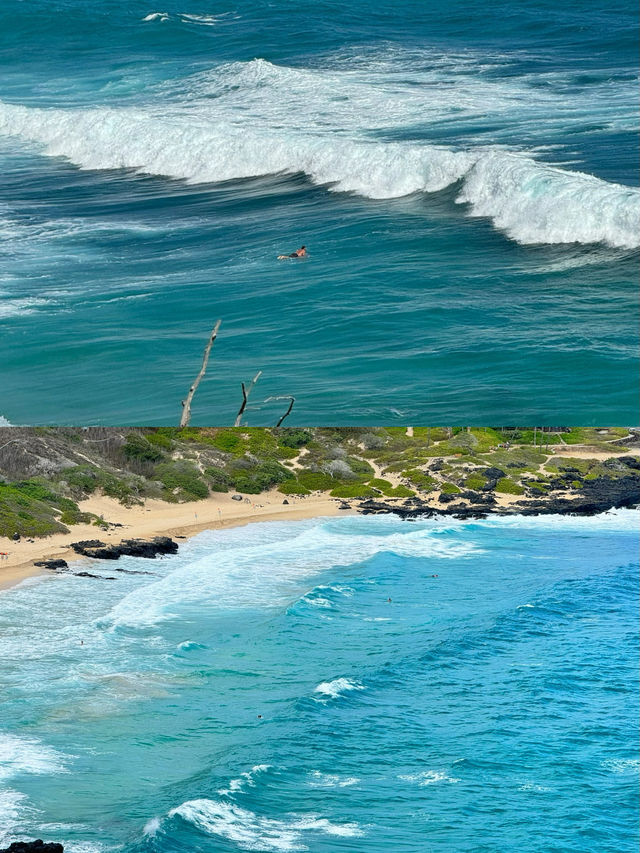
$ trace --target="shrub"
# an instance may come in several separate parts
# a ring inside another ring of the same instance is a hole
[[[92,494],[99,485],[99,480],[98,473],[93,469],[86,466],[77,466],[77,467],[64,470],[61,475],[67,483],[73,493],[84,495]]]
[[[499,479],[494,490],[500,493],[516,495],[521,495],[525,492],[524,488],[513,480],[507,477]]]
[[[292,479],[279,483],[278,490],[279,492],[286,495],[306,495],[310,494],[310,491],[302,485],[299,481]]]
[[[456,494],[461,492],[460,488],[454,484],[449,482],[446,482],[442,484],[440,491],[445,494]]]
[[[361,483],[354,483],[350,484],[342,484],[335,487],[330,493],[332,497],[347,498],[367,498],[380,496],[375,490]]]
[[[335,480],[327,473],[318,471],[318,472],[303,470],[298,473],[298,482],[303,485],[306,489],[313,491],[317,490],[322,491],[329,490],[335,486]]]
[[[234,428],[219,430],[211,440],[211,444],[219,450],[239,456],[243,455],[246,447],[246,443],[241,430]]]
[[[312,440],[313,436],[311,432],[305,429],[293,428],[284,428],[277,431],[278,444],[284,447],[296,449],[305,446]]]
[[[213,466],[205,468],[204,475],[212,492],[223,493],[228,492],[228,487],[232,485],[233,481],[227,472],[220,468]]]
[[[481,475],[476,473],[472,473],[466,478],[465,483],[465,487],[469,489],[476,490],[483,489],[487,482],[486,478]]]
[[[169,450],[173,447],[173,442],[170,436],[163,432],[149,432],[144,435],[145,439],[152,445]]]
[[[401,484],[391,488],[386,491],[385,495],[389,497],[411,497],[415,495],[415,491],[412,490]]]
[[[155,463],[165,458],[165,454],[156,446],[151,445],[145,437],[138,434],[132,433],[127,436],[125,443],[122,448],[124,455],[129,459]]]
[[[410,482],[415,487],[422,491],[428,492],[432,491],[437,487],[437,481],[432,476],[419,469],[408,469],[402,472],[402,476]]]
[[[82,512],[77,509],[73,510],[66,510],[60,515],[59,520],[62,524],[69,525],[73,525],[83,523],[90,524],[95,517],[94,514]]]
[[[372,433],[365,433],[361,438],[361,442],[365,449],[370,450],[380,449],[385,446],[386,440],[383,436]]]
[[[335,478],[340,479],[356,479],[357,476],[346,461],[339,459],[335,459],[323,465],[325,472]]]
[[[155,470],[155,475],[164,487],[164,498],[171,500],[199,500],[207,497],[209,493],[207,485],[200,477],[198,470],[192,463],[182,460],[169,462],[158,465]]]

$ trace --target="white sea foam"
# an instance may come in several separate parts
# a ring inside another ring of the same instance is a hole
[[[178,816],[194,825],[204,832],[229,840],[245,850],[278,851],[296,851],[309,849],[304,842],[304,834],[312,832],[344,837],[356,837],[364,834],[356,823],[334,824],[326,819],[312,815],[302,816],[294,815],[288,820],[279,820],[259,816],[250,811],[231,804],[204,799],[187,801],[170,812],[169,817]]]
[[[256,783],[256,776],[265,772],[269,769],[271,765],[265,764],[260,764],[253,767],[248,771],[241,774],[239,778],[230,780],[228,788],[219,790],[218,793],[222,795],[232,795],[242,791],[246,786],[255,787]]]
[[[375,200],[438,191],[460,182],[459,199],[473,216],[488,217],[496,227],[521,243],[602,243],[623,249],[640,245],[640,191],[575,171],[549,166],[535,160],[533,153],[509,150],[503,142],[468,141],[462,150],[433,144],[384,140],[381,135],[397,137],[403,128],[477,119],[493,113],[504,127],[547,121],[554,115],[564,125],[593,107],[589,102],[567,111],[565,99],[522,80],[491,81],[469,71],[468,64],[456,56],[441,65],[432,57],[409,72],[407,56],[402,63],[379,60],[364,66],[307,70],[276,66],[263,60],[225,65],[168,86],[154,102],[134,107],[83,109],[38,109],[0,102],[0,134],[15,135],[39,144],[50,156],[63,156],[85,169],[127,168],[194,182],[214,182],[265,175],[303,173],[313,182],[336,192],[352,192]],[[155,12],[144,20],[164,20],[165,13]],[[608,108],[604,100],[599,109],[604,115]]]
[[[634,773],[640,773],[640,760],[636,758],[637,759],[608,759],[602,762],[602,766],[611,772],[619,774]]]
[[[345,777],[334,774],[321,773],[320,771],[312,771],[310,774],[310,779],[309,783],[310,787],[319,788],[336,788],[350,787],[359,783],[360,779],[357,777]]]
[[[548,787],[540,785],[531,781],[527,781],[519,786],[518,790],[523,792],[544,793],[549,792],[551,789]]]
[[[50,300],[34,297],[26,297],[24,298],[16,298],[12,299],[0,298],[0,321],[13,317],[29,315],[46,306],[51,304]]]
[[[8,845],[14,834],[19,831],[24,820],[25,811],[29,808],[26,805],[26,795],[20,792],[9,790],[0,790],[0,844],[4,845]]]
[[[2,415],[0,415],[0,427],[8,427],[12,426],[12,425],[8,419]]]
[[[142,20],[143,22],[160,21],[167,21],[170,17],[168,13],[158,12],[153,12],[145,16]]]
[[[44,744],[36,738],[23,738],[0,732],[0,780],[3,781],[20,774],[26,773],[39,775],[66,772],[65,757],[52,748]]]
[[[154,837],[157,833],[161,826],[161,819],[156,816],[148,821],[145,826],[143,830],[143,836]]]
[[[270,535],[260,536],[262,527],[258,526],[255,537],[229,538],[227,547],[192,562],[180,565],[163,579],[136,589],[122,599],[100,623],[101,627],[125,627],[142,628],[177,616],[188,606],[207,606],[229,610],[249,606],[287,606],[290,602],[290,583],[318,573],[339,563],[348,564],[367,559],[382,551],[434,560],[471,557],[480,551],[470,539],[433,537],[430,526],[407,525],[395,518],[388,530],[400,531],[384,536],[359,534],[358,529],[345,520],[343,524],[319,519],[308,525],[283,527],[290,535],[270,539]]]
[[[327,682],[322,682],[315,688],[314,692],[328,698],[337,698],[348,692],[355,691],[360,691],[366,689],[363,685],[356,681],[351,681],[345,678],[340,678]]]
[[[398,778],[404,781],[416,783],[421,787],[442,782],[449,783],[456,783],[460,781],[459,779],[448,775],[445,771],[440,771],[431,770],[412,774],[399,775]]]

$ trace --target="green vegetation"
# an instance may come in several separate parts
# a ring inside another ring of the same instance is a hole
[[[78,507],[73,501],[54,492],[48,486],[34,480],[9,483],[0,481],[0,536],[10,537],[17,533],[22,536],[46,536],[56,532],[67,532],[66,523],[78,523],[70,520],[75,515],[80,515]],[[62,516],[66,516],[67,521],[63,521]]]
[[[404,499],[417,494],[458,495],[465,489],[476,491],[487,488],[486,468],[500,468],[506,475],[495,484],[497,493],[536,496],[567,489],[579,490],[592,480],[628,476],[631,469],[617,458],[574,458],[553,454],[545,445],[578,444],[610,449],[610,442],[627,437],[623,428],[598,429],[583,427],[551,434],[520,428],[415,428],[409,436],[405,427],[365,428],[213,428],[81,429],[15,428],[23,438],[11,441],[0,460],[0,535],[46,535],[83,522],[103,526],[105,522],[81,510],[77,502],[100,492],[130,506],[151,497],[177,502],[202,500],[212,493],[236,492],[253,496],[275,488],[281,495],[302,496],[323,491],[338,499]],[[616,443],[616,454],[628,449]],[[54,472],[41,477],[43,469]]]
[[[487,480],[484,476],[479,473],[471,473],[466,479],[464,484],[466,488],[473,490],[479,490],[484,488],[487,484]]]
[[[461,491],[459,487],[454,484],[450,482],[444,482],[441,487],[441,492],[444,494],[457,494]]]
[[[525,493],[524,487],[510,478],[506,477],[499,479],[495,487],[495,491],[503,494],[522,495]]]

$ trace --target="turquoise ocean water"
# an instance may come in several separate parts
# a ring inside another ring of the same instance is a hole
[[[247,418],[254,425],[274,423],[283,406],[268,397],[291,394],[298,398],[290,423],[493,422],[496,411],[509,422],[628,423],[637,422],[637,253],[639,225],[637,158],[637,10],[631,2],[415,2],[212,0],[5,0],[0,6],[0,413],[12,423],[174,424],[210,327],[221,316],[224,330],[194,407],[194,423],[228,424],[238,408],[240,382],[264,370]],[[276,263],[276,254],[308,246],[308,261]]]
[[[540,853],[633,852],[638,845],[638,746],[637,513],[621,511],[589,519],[561,518],[401,521],[393,517],[320,519],[206,532],[182,545],[177,555],[154,562],[128,558],[117,565],[93,564],[92,571],[116,580],[56,576],[32,580],[0,594],[0,842],[35,836],[63,841],[69,853],[230,853],[234,851],[394,851],[446,853]]]

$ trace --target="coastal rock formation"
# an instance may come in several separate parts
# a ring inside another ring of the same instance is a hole
[[[31,842],[14,842],[7,848],[0,850],[0,853],[64,853],[63,845],[56,843],[47,843],[39,839]]]
[[[69,564],[63,559],[47,559],[49,560],[35,561],[34,566],[43,568],[55,571],[60,570],[67,569]]]
[[[88,540],[72,543],[71,548],[78,554],[92,558],[112,560],[117,560],[122,556],[132,556],[153,559],[158,555],[178,553],[178,545],[170,537],[159,536],[149,540],[136,539],[124,540],[116,545],[107,545],[99,540]]]
[[[432,507],[418,497],[405,501],[402,505],[376,500],[368,500],[360,503],[359,511],[363,514],[393,513],[405,519],[443,515],[459,518],[480,518],[489,515],[547,515],[551,514],[570,515],[594,515],[616,508],[632,508],[640,505],[640,480],[633,474],[616,478],[602,477],[592,480],[582,478],[579,473],[572,470],[563,474],[558,480],[558,486],[569,492],[570,496],[555,497],[551,495],[519,501],[511,505],[498,507],[493,496],[469,492],[454,494],[441,494],[438,499],[446,507]],[[461,498],[469,499],[470,505],[460,503]],[[569,489],[568,481],[576,485]]]

